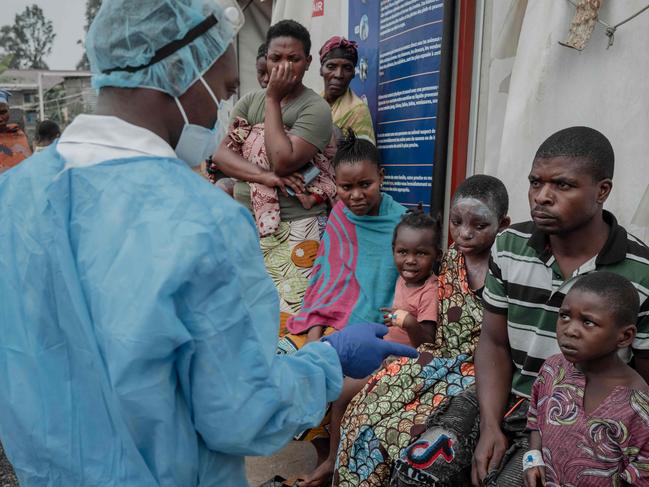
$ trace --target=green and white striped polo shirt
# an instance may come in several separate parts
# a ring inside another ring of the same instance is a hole
[[[638,290],[641,306],[637,324],[638,332],[632,347],[633,352],[637,357],[649,358],[649,248],[619,225],[611,213],[604,211],[604,219],[610,226],[609,237],[600,253],[578,268],[569,279],[564,280],[558,265],[549,246],[547,235],[537,230],[531,221],[514,225],[500,234],[492,247],[490,270],[486,280],[483,296],[485,308],[492,312],[507,315],[508,333],[514,369],[512,384],[512,392],[529,397],[532,385],[544,360],[554,354],[560,353],[556,338],[556,324],[559,308],[565,296],[578,276],[598,270],[605,270],[619,274],[630,280]]]

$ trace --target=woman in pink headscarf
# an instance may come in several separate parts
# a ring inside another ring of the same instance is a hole
[[[351,90],[349,86],[355,75],[355,67],[358,61],[358,54],[356,42],[335,35],[327,41],[319,51],[321,67],[320,73],[324,80],[324,90],[321,94],[331,107],[334,125],[345,134],[347,128],[351,128],[357,137],[366,138],[375,144],[375,136],[370,113],[367,104]]]

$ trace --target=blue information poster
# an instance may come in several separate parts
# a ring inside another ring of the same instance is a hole
[[[351,87],[361,96],[365,96],[372,113],[378,148],[381,152],[386,174],[383,190],[406,206],[414,206],[421,202],[425,208],[430,208],[435,151],[445,4],[444,0],[350,0],[349,25],[350,37],[359,44],[359,66]]]
[[[376,125],[379,51],[379,24],[380,2],[375,0],[349,0],[349,38],[357,42],[359,51],[359,60],[356,75],[351,84],[351,88],[368,103],[374,124]]]

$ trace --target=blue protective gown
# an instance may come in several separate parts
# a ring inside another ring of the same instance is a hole
[[[319,423],[328,402],[337,398],[343,382],[335,349],[325,344],[311,344],[293,356],[276,356],[279,308],[276,291],[265,271],[254,225],[248,211],[175,159],[147,157],[108,161],[95,166],[62,170],[65,162],[53,146],[0,176],[0,436],[22,486],[246,486],[243,455],[268,455],[283,446],[295,433]]]

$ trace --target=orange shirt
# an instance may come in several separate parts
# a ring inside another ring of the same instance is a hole
[[[433,274],[422,286],[415,288],[408,288],[403,278],[400,275],[396,284],[393,304],[393,308],[406,311],[415,317],[418,322],[427,321],[437,321],[438,317],[438,283],[437,276]],[[391,326],[388,333],[384,338],[389,341],[411,345],[408,333],[402,328]]]
[[[28,140],[23,131],[17,125],[7,125],[6,131],[0,131],[0,173],[18,164],[28,157],[32,155]]]

